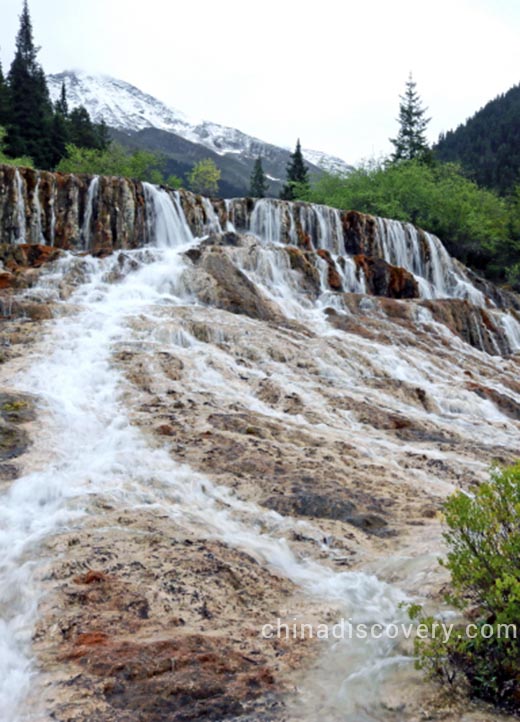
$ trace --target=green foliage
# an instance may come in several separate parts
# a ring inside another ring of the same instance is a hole
[[[514,631],[520,619],[520,462],[512,467],[492,470],[490,481],[481,485],[473,496],[459,491],[450,497],[444,507],[446,528],[444,536],[448,549],[447,559],[441,563],[450,571],[452,588],[448,601],[463,611],[470,609],[473,627],[461,624],[447,643],[432,637],[416,641],[417,665],[444,682],[465,681],[473,695],[516,710],[520,710],[520,647]],[[431,617],[422,617],[421,609],[415,606],[410,610],[410,616],[420,619],[432,631],[435,620]]]
[[[213,160],[208,158],[202,160],[195,164],[188,176],[188,183],[191,190],[198,194],[209,196],[214,196],[218,194],[218,183],[221,176],[221,172],[218,168]]]
[[[50,99],[44,71],[37,60],[38,48],[34,45],[32,25],[27,2],[25,0],[20,18],[20,25],[16,40],[16,50],[6,83],[0,67],[0,124],[7,129],[4,157],[26,162],[29,157],[33,159],[37,167],[48,169],[54,168],[65,155],[67,144],[103,150],[109,145],[108,130],[104,123],[93,123],[87,111],[80,107],[69,113],[65,87],[63,83],[60,98],[53,107]]]
[[[107,147],[106,126],[96,124],[91,121],[88,111],[83,106],[79,106],[68,114],[68,139],[69,143],[79,147],[101,150]]]
[[[496,190],[503,195],[509,194],[520,181],[520,135],[518,131],[520,123],[520,83],[488,103],[457,129],[440,136],[438,143],[434,148],[435,155],[440,160],[460,163],[467,174],[479,184]]]
[[[9,93],[7,84],[6,84],[2,69],[1,62],[0,64],[0,126],[6,127],[5,126],[9,120]]]
[[[280,194],[280,198],[286,200],[293,200],[305,194],[309,188],[308,167],[305,165],[301,148],[300,140],[298,138],[295,150],[291,155],[287,168],[287,181]]]
[[[59,163],[57,170],[67,173],[82,173],[94,175],[108,175],[129,177],[138,180],[159,184],[165,183],[174,187],[179,187],[181,182],[176,176],[171,176],[165,181],[163,173],[166,160],[159,155],[148,151],[140,150],[129,153],[121,146],[112,142],[106,150],[80,148],[71,144],[67,145],[67,156]]]
[[[300,198],[344,209],[351,209],[413,223],[439,236],[451,254],[497,281],[506,281],[506,273],[511,269],[509,280],[514,281],[513,269],[520,260],[520,196],[518,192],[509,202],[499,197],[492,191],[480,188],[472,181],[464,177],[456,165],[436,163],[427,164],[415,160],[389,164],[374,161],[359,168],[345,177],[324,174],[309,192],[298,194]]]
[[[5,150],[5,142],[6,132],[5,128],[0,126],[0,164],[13,166],[34,167],[33,162],[31,158],[22,156],[17,158],[12,158],[6,155]]]
[[[32,157],[38,167],[49,168],[52,162],[51,143],[52,106],[50,101],[44,71],[37,61],[38,48],[33,43],[32,25],[26,0],[20,18],[20,25],[16,40],[16,51],[8,76],[9,99],[8,120],[7,152],[11,157],[25,155]]]
[[[182,187],[183,183],[182,179],[174,174],[170,174],[164,181],[164,185],[166,185],[174,189],[178,189]]]
[[[429,160],[431,156],[426,139],[426,128],[430,119],[424,117],[426,110],[422,105],[420,98],[416,90],[416,85],[410,72],[404,95],[400,96],[399,117],[399,131],[396,139],[391,139],[395,149],[391,160],[395,162],[406,160],[418,160],[422,161]]]
[[[268,190],[269,186],[263,168],[261,159],[259,156],[255,161],[251,176],[250,187],[250,195],[254,198],[264,198]]]

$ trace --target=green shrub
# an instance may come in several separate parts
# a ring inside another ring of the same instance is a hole
[[[164,178],[165,158],[159,154],[142,150],[128,152],[120,145],[112,142],[105,150],[78,147],[74,145],[67,145],[67,156],[59,162],[57,170],[66,173],[83,173],[95,175],[107,175],[128,177],[157,184],[166,184],[176,188],[180,187],[182,181],[174,175]]]
[[[492,470],[490,481],[482,484],[473,496],[458,491],[447,500],[444,509],[446,528],[444,536],[448,549],[447,559],[441,562],[450,571],[452,592],[447,598],[448,602],[466,614],[466,620],[458,624],[447,644],[438,638],[417,639],[415,643],[418,666],[444,682],[464,682],[472,695],[515,710],[520,710],[520,649],[515,627],[520,624],[520,462],[512,467]],[[420,607],[410,607],[410,616],[426,624],[431,632],[435,620],[431,617],[423,617]]]

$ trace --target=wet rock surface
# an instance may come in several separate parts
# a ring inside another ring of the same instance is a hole
[[[3,297],[5,322],[0,329],[0,378],[8,390],[0,396],[0,478],[5,489],[18,476],[64,460],[52,445],[52,414],[47,405],[9,390],[11,380],[37,360],[53,356],[64,340],[54,332],[62,320],[76,318],[85,304],[95,302],[112,286],[123,309],[106,347],[106,358],[88,357],[93,375],[116,369],[118,382],[102,399],[117,406],[105,429],[138,430],[139,462],[159,452],[177,465],[165,481],[158,464],[128,470],[123,454],[92,474],[79,470],[85,493],[66,501],[75,513],[35,550],[37,582],[43,590],[33,647],[39,668],[31,699],[33,709],[60,722],[142,722],[194,720],[333,722],[327,694],[329,647],[301,639],[262,639],[261,628],[277,619],[334,623],[340,613],[339,600],[319,597],[290,577],[283,551],[337,573],[365,571],[435,603],[446,580],[436,563],[441,550],[439,510],[446,495],[458,487],[470,490],[487,475],[490,463],[516,461],[520,415],[519,357],[493,344],[499,336],[493,307],[476,307],[461,300],[419,301],[411,274],[394,265],[374,265],[375,220],[360,214],[343,215],[341,229],[352,253],[358,254],[372,293],[382,290],[389,297],[346,293],[332,252],[315,251],[299,222],[296,245],[274,246],[267,257],[259,241],[232,231],[211,233],[183,256],[184,266],[162,276],[160,303],[143,303],[135,315],[125,312],[126,278],[155,261],[154,249],[125,250],[140,242],[146,226],[141,186],[106,178],[90,226],[92,251],[107,257],[99,287],[86,298],[72,295],[89,278],[92,258],[52,259],[52,252],[29,248],[36,280]],[[393,689],[385,692],[378,715],[406,722],[422,719],[495,720],[493,711],[469,708],[441,709],[430,687],[394,680]],[[68,197],[56,220],[56,241],[64,247],[81,247],[88,180],[40,176],[40,191]],[[213,220],[206,199],[182,193],[191,225],[204,231]],[[255,205],[245,199],[232,208],[217,202],[220,223],[248,224]],[[276,558],[266,561],[263,545],[282,538]],[[36,179],[27,171],[22,174],[29,197],[34,192]],[[333,671],[339,676],[349,663],[349,647]],[[283,229],[290,241],[291,217],[283,205]],[[281,267],[289,280],[280,293],[275,274]],[[303,692],[315,700],[302,711],[297,704]],[[320,272],[327,276],[328,294],[321,298]],[[94,488],[93,478],[98,472],[110,481]],[[189,288],[178,304],[167,296]],[[227,528],[220,526],[222,509],[229,515]],[[12,245],[8,253],[28,253]],[[11,212],[2,198],[2,213]],[[122,219],[114,225],[115,208]],[[95,339],[98,327],[87,329]]]

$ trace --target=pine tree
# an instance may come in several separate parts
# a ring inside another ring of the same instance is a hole
[[[51,139],[52,109],[45,76],[42,68],[37,61],[38,48],[34,45],[32,27],[27,1],[24,0],[19,29],[16,40],[16,51],[8,76],[10,104],[7,144],[8,153],[13,156],[26,155],[32,157],[38,167],[49,168],[52,162]]]
[[[95,149],[99,149],[100,141],[98,131],[98,127],[92,121],[88,112],[85,107],[80,105],[72,110],[69,115],[69,135],[71,143],[79,147]]]
[[[95,124],[97,137],[97,148],[100,150],[106,150],[109,146],[111,141],[108,127],[103,118],[102,117],[99,123]]]
[[[304,162],[301,147],[300,140],[298,139],[295,151],[291,154],[287,169],[287,181],[280,194],[280,198],[286,200],[294,200],[296,196],[296,190],[302,191],[309,188],[308,169]]]
[[[393,162],[416,159],[422,161],[429,160],[432,156],[426,138],[426,128],[431,118],[425,118],[426,109],[422,105],[421,100],[416,90],[416,84],[410,72],[404,95],[400,95],[399,118],[399,131],[396,139],[390,139],[395,149],[391,157]]]
[[[261,159],[259,156],[255,161],[250,182],[250,195],[254,198],[264,198],[268,190],[269,186],[263,168]]]
[[[51,164],[53,168],[57,166],[62,158],[66,157],[66,149],[67,145],[70,141],[70,136],[68,114],[68,109],[64,85],[62,85],[62,89],[60,97],[56,102],[54,106],[54,112],[51,127]]]
[[[66,91],[65,81],[62,81],[61,89],[60,94],[60,98],[56,101],[55,106],[55,112],[61,114],[65,118],[67,118],[69,114],[68,103]]]
[[[0,64],[0,127],[5,127],[8,123],[10,114],[9,93],[7,85],[4,78],[1,63]]]

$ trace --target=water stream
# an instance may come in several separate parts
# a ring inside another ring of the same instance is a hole
[[[144,183],[149,241],[147,248],[124,252],[125,266],[116,255],[105,259],[65,257],[41,283],[41,290],[52,294],[57,282],[79,263],[85,280],[66,302],[77,311],[52,320],[30,366],[13,381],[13,386],[38,397],[40,408],[39,431],[32,453],[35,468],[12,484],[0,500],[0,701],[3,722],[30,720],[32,712],[24,708],[24,700],[38,673],[30,648],[41,593],[37,571],[45,556],[45,540],[89,516],[89,497],[96,494],[135,508],[157,506],[176,521],[244,551],[299,586],[307,595],[336,604],[339,614],[355,623],[386,625],[404,618],[399,606],[403,593],[369,573],[332,571],[327,564],[296,557],[285,536],[294,522],[238,498],[233,492],[172,459],[167,450],[153,446],[143,432],[131,423],[123,399],[128,383],[112,359],[118,346],[133,341],[132,319],[139,315],[152,321],[159,310],[187,308],[194,303],[185,279],[186,261],[182,254],[195,243],[176,195]],[[379,639],[351,639],[334,646],[326,669],[334,669],[335,701],[331,709],[341,710],[341,720],[377,720],[377,687],[391,668],[408,664],[393,640],[384,635]],[[287,313],[321,329],[325,327],[320,306],[302,302],[296,277],[281,249],[275,246],[240,255],[241,249],[235,250],[241,267]],[[397,375],[427,388],[427,360],[420,372],[391,347],[367,343],[367,358],[374,353]],[[251,222],[254,229],[271,237],[278,233],[280,219],[271,212]],[[94,178],[89,189],[82,234],[87,248],[98,179]],[[337,253],[337,234],[321,227],[320,245]],[[335,374],[336,359],[322,358],[323,374]],[[201,374],[215,375],[203,353],[198,358]],[[189,335],[176,336],[177,343],[193,355]],[[343,272],[354,282],[355,273],[346,265]],[[111,282],[116,269],[120,281]],[[497,416],[497,428],[505,419]],[[483,407],[486,401],[473,401]]]
[[[312,560],[297,559],[284,537],[287,528],[283,519],[235,497],[231,492],[172,460],[165,450],[152,447],[141,431],[130,423],[121,398],[125,382],[111,360],[114,347],[132,338],[128,320],[164,305],[181,307],[190,301],[181,278],[184,270],[183,251],[194,242],[176,200],[164,191],[145,186],[156,248],[126,253],[134,268],[117,285],[108,281],[117,259],[81,259],[86,280],[69,300],[79,311],[53,321],[30,368],[15,380],[16,387],[39,397],[42,433],[36,441],[33,455],[40,466],[16,481],[2,497],[0,508],[0,610],[0,704],[3,722],[21,722],[25,713],[23,702],[37,672],[31,657],[31,641],[40,593],[34,574],[41,561],[45,540],[89,514],[88,496],[98,493],[137,507],[158,504],[180,523],[190,525],[248,553],[294,582],[309,594],[327,600],[336,600],[346,616],[365,622],[396,620],[401,593],[371,575],[350,572],[336,573]],[[360,674],[366,685],[375,683],[382,659],[388,657],[394,643],[383,639],[350,646],[351,669],[345,668],[343,685],[359,684]],[[70,255],[62,260],[62,273],[78,261]]]

